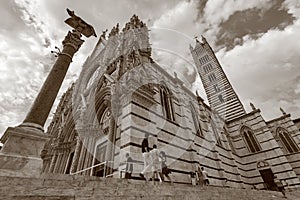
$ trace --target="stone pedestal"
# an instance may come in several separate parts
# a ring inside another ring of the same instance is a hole
[[[50,138],[41,130],[33,127],[25,127],[19,126],[17,127],[9,127],[5,132],[0,141],[5,144],[4,145],[0,153],[0,176],[17,176],[34,177],[39,176],[41,172],[42,166],[41,152],[45,144]]]

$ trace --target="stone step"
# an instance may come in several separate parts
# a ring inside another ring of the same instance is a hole
[[[47,200],[66,199],[84,200],[113,199],[120,199],[124,200],[133,199],[164,200],[166,199],[191,200],[195,199],[212,200],[230,200],[234,199],[243,200],[275,200],[284,199],[281,193],[273,191],[266,191],[245,189],[229,188],[225,188],[210,186],[204,187],[187,185],[183,184],[157,183],[135,180],[118,179],[80,176],[60,175],[52,174],[51,176],[45,175],[35,178],[9,177],[0,177],[0,195],[1,199],[20,199],[24,200],[43,199]],[[287,193],[288,199],[299,199],[300,193],[294,192]]]

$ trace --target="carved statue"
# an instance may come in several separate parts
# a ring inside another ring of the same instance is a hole
[[[251,105],[252,110],[256,110],[256,109],[253,103],[250,102],[250,107]]]
[[[280,111],[281,111],[283,115],[286,115],[286,112],[283,110],[284,109],[280,107]]]
[[[106,39],[106,34],[108,31],[108,29],[107,29],[103,31],[102,32],[102,33],[100,37],[101,38]]]
[[[67,8],[67,11],[68,13],[71,17],[65,20],[65,22],[77,31],[84,35],[84,36],[89,37],[93,35],[93,36],[97,37],[97,36],[93,27],[87,23],[79,17],[75,15],[74,11],[72,11]]]
[[[111,32],[109,33],[109,37],[113,36],[119,33],[119,24],[118,22],[116,26],[112,28]]]

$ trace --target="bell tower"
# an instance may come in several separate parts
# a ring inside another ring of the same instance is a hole
[[[196,44],[194,48],[190,45],[190,50],[194,60],[198,73],[199,74],[205,90],[210,106],[214,109],[223,117],[228,121],[235,118],[239,117],[245,114],[244,108],[242,104],[229,81],[226,76],[212,49],[203,36],[202,37],[202,43],[196,38]]]

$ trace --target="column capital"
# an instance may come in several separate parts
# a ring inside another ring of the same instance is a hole
[[[82,35],[81,34],[81,33],[76,30],[72,30],[72,31],[73,32],[69,31],[62,43],[64,47],[65,46],[69,46],[67,45],[71,46],[77,51],[83,43],[85,41],[81,39],[80,39]]]

